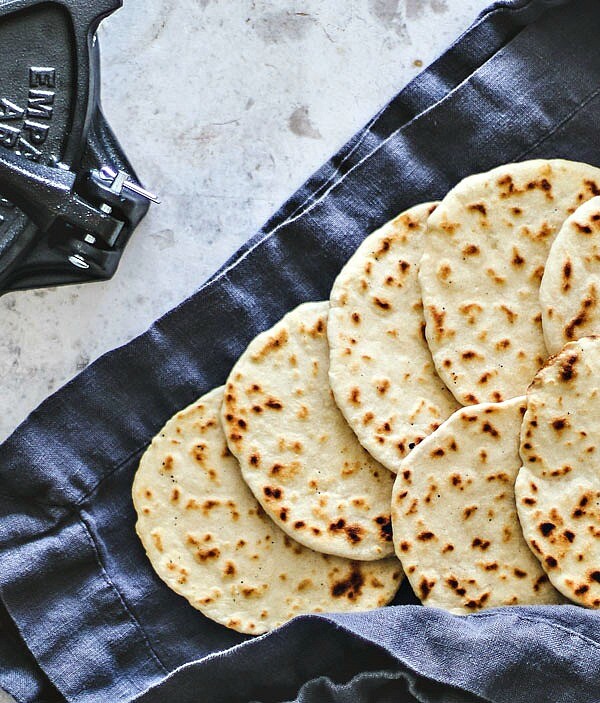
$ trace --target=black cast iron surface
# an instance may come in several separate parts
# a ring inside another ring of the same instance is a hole
[[[99,53],[96,31],[100,22],[122,5],[121,0],[0,0],[0,45],[3,51],[0,66],[0,261],[0,291],[106,279],[114,274],[123,250],[133,231],[149,208],[145,198],[129,192],[124,195],[110,193],[110,186],[94,173],[107,165],[113,172],[125,171],[131,181],[138,180],[101,111]]]

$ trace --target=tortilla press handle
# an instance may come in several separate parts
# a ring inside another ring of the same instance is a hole
[[[134,215],[144,201],[150,200],[158,204],[158,198],[130,180],[124,171],[115,172],[109,167],[87,172],[82,178],[66,168],[45,166],[27,159],[7,150],[0,150],[0,192],[24,212],[42,233],[50,233],[54,228],[66,229],[73,234],[61,245],[57,241],[54,245],[70,254],[69,261],[78,268],[91,269],[98,273],[103,272],[104,253],[114,246],[124,226],[134,227]],[[74,240],[79,240],[100,250],[96,253],[90,250],[86,258],[72,246]],[[81,193],[77,190],[79,177]]]

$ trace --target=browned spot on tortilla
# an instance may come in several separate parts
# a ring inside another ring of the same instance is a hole
[[[525,263],[525,259],[521,256],[516,247],[513,247],[513,253],[512,264],[516,267],[520,267]]]
[[[495,283],[499,285],[505,283],[506,279],[505,277],[498,274],[495,270],[490,267],[486,269],[486,273]]]
[[[156,548],[159,552],[163,552],[163,545],[162,540],[160,534],[153,532],[151,535],[153,541]]]
[[[439,225],[441,229],[449,235],[453,235],[456,230],[461,226],[457,223],[454,223],[444,220]]]
[[[209,550],[202,550],[198,549],[195,553],[195,556],[198,561],[203,562],[208,560],[217,559],[220,555],[220,550],[216,547]]]
[[[556,525],[550,522],[544,522],[539,525],[539,529],[546,538],[556,527]]]
[[[437,271],[437,274],[440,279],[444,281],[448,280],[452,272],[451,267],[446,263],[441,263]]]
[[[349,600],[355,600],[361,593],[364,582],[364,577],[358,565],[352,564],[349,574],[343,579],[334,583],[331,588],[331,595],[336,598],[345,597]]]
[[[388,542],[392,542],[392,528],[391,517],[388,515],[382,515],[374,518],[374,522],[379,526],[379,531],[381,540]]]
[[[507,174],[497,180],[497,185],[501,188],[500,195],[501,197],[505,198],[515,193],[516,190],[514,182],[511,176]]]
[[[390,310],[391,308],[391,303],[388,301],[379,297],[374,297],[373,300],[374,304],[384,310]]]
[[[510,324],[513,324],[518,316],[517,314],[505,305],[501,304],[499,307],[501,311],[505,313],[507,319]]]
[[[257,354],[253,355],[258,358],[262,357],[274,350],[278,349],[283,346],[288,340],[288,333],[286,329],[282,329],[277,335],[269,338],[267,342],[263,347]]]
[[[468,244],[462,249],[462,253],[467,256],[471,256],[476,255],[480,253],[480,251],[479,247],[473,244]]]
[[[472,548],[478,548],[485,551],[490,545],[490,541],[489,541],[478,537],[474,538],[471,544]]]
[[[422,601],[427,599],[436,582],[433,580],[428,580],[427,578],[423,577],[420,582],[418,586],[419,596]]]
[[[570,283],[570,279],[572,272],[572,266],[571,262],[568,258],[563,267],[563,279],[562,288],[565,293],[570,289],[571,284]]]
[[[583,325],[587,322],[589,310],[597,305],[597,301],[596,288],[592,283],[588,297],[583,300],[581,304],[580,309],[577,314],[569,323],[565,328],[565,336],[569,339],[574,339],[578,336],[575,331],[576,328]]]
[[[486,602],[489,598],[490,593],[485,591],[479,598],[475,599],[470,599],[464,604],[467,609],[475,610],[483,608]]]
[[[490,423],[488,422],[484,422],[482,426],[482,431],[489,434],[493,437],[495,438],[499,437],[499,433],[497,429]]]
[[[428,306],[428,309],[433,319],[434,323],[434,329],[437,342],[440,342],[444,336],[445,332],[444,323],[446,315],[445,311],[440,311],[434,306]]]
[[[545,560],[544,560],[546,564],[549,568],[554,568],[556,567],[558,563],[556,559],[552,556],[546,556]]]
[[[360,390],[357,388],[352,388],[349,397],[349,402],[350,402],[355,405],[360,405]]]
[[[336,522],[330,523],[329,528],[328,526],[329,531],[334,533],[343,531],[345,534],[348,541],[355,544],[363,540],[364,533],[364,529],[358,524],[351,525],[346,523],[346,522],[343,518],[339,518]]]
[[[375,254],[375,256],[378,256],[388,251],[390,251],[389,250],[391,246],[391,242],[389,238],[386,238],[382,240],[380,248],[379,248]]]
[[[209,499],[202,504],[202,508],[204,515],[206,515],[214,508],[220,505],[221,503],[219,500]]]
[[[429,531],[423,531],[417,535],[417,539],[421,541],[428,541],[435,538],[435,534],[433,532]]]
[[[600,188],[595,181],[589,179],[585,179],[584,181],[584,185],[588,191],[589,192],[593,195],[596,196],[600,195]]]
[[[470,211],[476,211],[480,213],[485,216],[487,213],[486,207],[485,207],[484,203],[474,203],[469,205],[468,204],[467,209]]]
[[[390,382],[388,379],[384,379],[379,382],[378,382],[376,387],[378,392],[380,395],[384,395],[390,387]]]
[[[283,404],[280,401],[273,398],[270,398],[265,401],[265,406],[275,410],[280,410],[283,408]]]
[[[267,498],[272,498],[278,500],[282,498],[283,493],[280,488],[276,487],[264,486],[263,491]]]
[[[319,318],[315,324],[308,332],[311,337],[315,338],[324,334],[326,329],[325,322],[323,318]]]
[[[300,408],[297,413],[297,417],[300,419],[304,419],[308,416],[309,412],[307,407],[305,405],[301,405]]]
[[[571,353],[565,358],[560,358],[559,368],[559,372],[560,378],[564,381],[569,381],[573,379],[577,376],[577,372],[575,369],[575,365],[578,360],[578,355],[575,353]]]
[[[456,589],[459,585],[459,582],[456,577],[452,576],[445,579],[446,584],[452,589]]]
[[[478,316],[483,310],[482,306],[477,303],[464,303],[460,305],[459,310],[461,313],[467,317],[467,322],[470,324],[474,324],[477,320]]]

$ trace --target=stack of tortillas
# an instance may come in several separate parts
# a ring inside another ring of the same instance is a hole
[[[594,437],[600,406],[600,339],[582,336],[600,332],[600,197],[600,169],[564,160],[539,160],[504,166],[463,180],[439,203],[418,204],[366,238],[338,276],[329,301],[302,304],[253,341],[232,369],[225,386],[209,393],[166,423],[143,457],[133,485],[137,531],[155,571],[165,583],[211,619],[242,632],[258,635],[301,613],[374,609],[391,602],[405,573],[420,601],[461,615],[500,605],[577,603],[600,607],[600,450]]]

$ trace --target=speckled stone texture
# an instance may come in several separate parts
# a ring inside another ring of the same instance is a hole
[[[125,7],[101,27],[104,108],[143,181],[160,194],[163,204],[152,209],[128,248],[116,278],[106,283],[12,294],[0,298],[0,438],[6,437],[41,401],[99,355],[141,333],[156,318],[190,294],[264,222],[276,207],[426,64],[435,58],[489,3],[485,0],[229,0],[125,0]],[[12,700],[0,693],[0,703]]]

